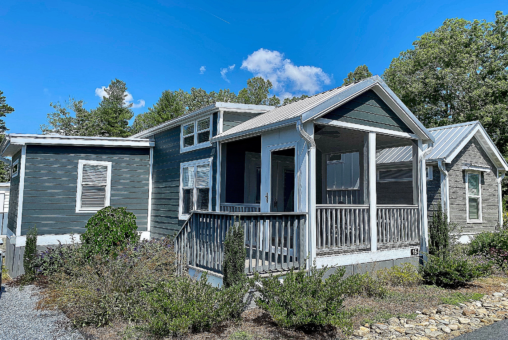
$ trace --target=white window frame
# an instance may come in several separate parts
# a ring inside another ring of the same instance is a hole
[[[194,181],[196,181],[196,170],[197,166],[202,165],[209,165],[210,169],[209,174],[209,200],[208,211],[212,211],[212,175],[213,171],[212,166],[212,162],[213,158],[208,158],[204,159],[182,163],[180,165],[180,174],[179,197],[179,220],[187,220],[191,214],[184,214],[183,211],[183,169],[187,167],[194,167]],[[193,189],[193,207],[196,208],[197,190],[198,188],[194,182]]]
[[[383,183],[388,182],[407,182],[412,181],[412,178],[408,179],[388,179],[380,180],[380,172],[382,171],[397,170],[410,170],[413,168],[409,168],[405,167],[404,168],[386,169],[378,169],[377,172],[377,182]],[[433,166],[426,166],[426,179],[428,180],[432,180],[433,178]]]
[[[85,164],[92,165],[101,165],[107,167],[107,179],[105,205],[104,207],[110,206],[111,186],[111,180],[112,164],[111,162],[97,161],[83,160],[79,160],[78,165],[78,180],[77,185],[76,208],[76,213],[91,213],[99,211],[101,209],[93,208],[81,208],[82,184],[83,167]]]
[[[12,171],[11,169],[12,173],[11,178],[17,177],[19,174],[19,159],[17,159],[17,160],[13,162],[12,167]],[[17,165],[17,169],[16,172],[13,171],[16,165]]]
[[[212,137],[212,129],[213,117],[212,115],[205,117],[198,118],[192,121],[188,121],[182,124],[181,123],[180,140],[180,151],[181,153],[195,150],[212,146],[210,140]],[[186,147],[184,145],[184,137],[183,135],[184,127],[191,124],[195,125],[194,126],[194,145]],[[198,144],[198,133],[206,132],[206,130],[210,132],[209,136],[210,136],[209,140]],[[204,119],[209,119],[209,128],[198,132],[198,121],[206,120]]]
[[[482,179],[482,175],[481,171],[476,171],[468,170],[465,174],[466,178],[465,179],[466,201],[466,209],[467,223],[482,223],[482,189],[481,181]],[[479,179],[478,184],[479,182],[479,195],[477,196],[470,196],[473,197],[478,198],[479,219],[470,219],[469,210],[469,197],[470,197],[468,189],[468,181],[469,175],[473,175],[471,174],[478,175]]]

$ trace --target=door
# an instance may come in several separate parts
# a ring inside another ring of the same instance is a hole
[[[273,151],[271,155],[271,212],[294,212],[295,204],[295,148],[282,150]]]

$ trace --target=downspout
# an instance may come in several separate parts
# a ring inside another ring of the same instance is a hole
[[[444,159],[439,159],[438,162],[438,167],[440,171],[441,177],[440,186],[441,184],[441,198],[442,208],[445,213],[446,213],[447,217],[447,221],[450,222],[449,199],[449,182],[448,171],[446,170],[446,166],[443,160]]]
[[[499,200],[498,201],[498,215],[499,227],[502,228],[503,226],[503,212],[502,191],[502,182],[505,176],[505,172],[500,173],[499,169],[498,171],[497,169],[497,178],[496,178],[498,189],[498,196]]]
[[[308,146],[307,153],[308,162],[307,169],[307,207],[308,217],[306,234],[308,238],[306,253],[309,257],[307,261],[307,269],[310,269],[316,257],[316,231],[314,219],[315,219],[315,185],[311,182],[315,172],[311,170],[315,164],[312,161],[312,154],[315,153],[316,145],[314,138],[305,131],[303,127],[303,121],[301,120],[297,122],[297,128],[301,136],[305,141]]]

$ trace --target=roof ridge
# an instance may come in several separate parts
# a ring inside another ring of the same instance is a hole
[[[458,123],[449,125],[441,126],[430,128],[427,129],[430,131],[431,131],[443,129],[448,129],[456,127],[471,125],[475,125],[481,122],[477,121],[472,121],[468,122]]]

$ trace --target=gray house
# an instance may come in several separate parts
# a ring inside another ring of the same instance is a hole
[[[178,253],[186,256],[187,262],[180,265],[198,271],[207,270],[220,281],[222,271],[223,241],[229,225],[240,223],[245,230],[246,272],[282,272],[292,268],[306,268],[315,261],[317,265],[342,265],[354,272],[371,265],[389,266],[403,262],[416,262],[421,251],[427,250],[427,194],[426,153],[435,145],[436,137],[425,128],[379,77],[375,76],[360,82],[330,90],[282,107],[225,103],[216,103],[152,128],[126,139],[20,135],[10,135],[2,146],[2,155],[12,157],[15,172],[11,186],[9,221],[11,273],[21,273],[23,269],[15,266],[23,251],[25,235],[31,226],[37,225],[43,245],[54,244],[58,241],[69,242],[70,234],[83,232],[86,221],[94,212],[107,205],[124,206],[137,214],[140,233],[146,237],[174,236]],[[409,180],[387,183],[377,178],[387,179],[394,174],[381,173],[380,154],[400,147],[409,152],[403,163],[405,172],[412,174]]]
[[[472,235],[484,231],[491,231],[503,224],[503,216],[501,183],[508,168],[506,161],[486,132],[479,121],[465,123],[428,129],[436,140],[433,147],[425,150],[426,158],[427,190],[427,204],[430,220],[434,210],[441,206],[448,216],[449,220],[461,226],[463,231],[462,242],[468,242]],[[378,173],[378,187],[383,185],[383,190],[386,194],[396,196],[401,203],[410,201],[409,193],[411,180],[410,162],[411,156],[411,151],[408,147],[380,150],[377,157]],[[396,182],[405,188],[401,191],[394,191],[391,185]]]

